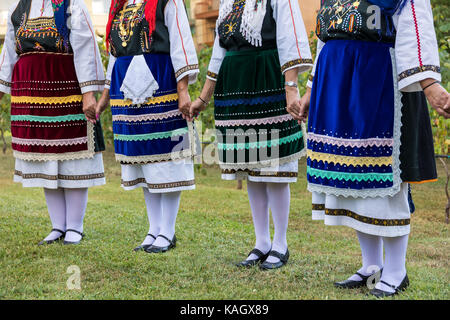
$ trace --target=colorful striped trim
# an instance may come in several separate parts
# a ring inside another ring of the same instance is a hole
[[[381,138],[359,139],[348,139],[332,137],[324,135],[321,135],[313,133],[308,133],[307,137],[309,141],[334,145],[338,146],[353,147],[357,147],[357,148],[374,146],[379,147],[385,146],[392,147],[393,145],[393,138]]]
[[[157,97],[149,98],[145,104],[146,105],[150,105],[164,103],[170,102],[179,100],[178,99],[178,95],[176,92],[175,94],[171,94]],[[110,101],[111,106],[120,107],[124,107],[133,105],[132,101],[131,100],[117,99],[111,99],[111,103]]]
[[[393,161],[392,156],[386,157],[361,157],[345,156],[326,153],[321,153],[312,151],[308,148],[307,154],[308,158],[312,160],[321,161],[330,163],[350,165],[357,166],[379,166],[384,165],[388,166],[392,165]]]
[[[410,224],[410,219],[381,219],[363,216],[349,210],[343,209],[325,209],[325,215],[334,216],[344,216],[352,218],[356,220],[364,223],[369,224],[380,226],[404,226]]]
[[[195,65],[189,65],[182,68],[175,73],[175,77],[177,78],[183,74],[189,71],[195,70],[198,71],[199,69],[199,65],[197,64],[193,64]]]
[[[183,135],[189,132],[188,127],[184,128],[164,132],[160,132],[147,134],[129,135],[118,134],[114,134],[114,139],[120,141],[143,141],[148,140],[163,139]]]
[[[138,122],[145,121],[160,120],[167,119],[173,117],[180,116],[183,114],[178,110],[172,110],[172,111],[161,113],[152,114],[134,115],[113,115],[112,118],[113,122],[123,121],[128,122]]]
[[[295,59],[284,64],[281,68],[281,72],[284,73],[286,70],[296,66],[299,66],[303,64],[313,64],[313,60],[311,59]]]
[[[288,143],[301,139],[303,135],[301,131],[296,133],[289,136],[278,139],[274,139],[266,141],[262,141],[246,143],[233,143],[229,144],[223,143],[218,143],[218,149],[223,150],[240,150],[244,149],[263,148],[269,148]]]
[[[215,123],[216,127],[221,127],[244,126],[258,125],[265,124],[271,124],[283,122],[293,120],[293,117],[289,114],[285,114],[287,115],[283,115],[274,117],[263,118],[257,119],[251,119],[229,120],[216,120]]]
[[[14,137],[12,137],[12,143],[14,144],[25,145],[32,145],[53,146],[66,146],[71,145],[84,144],[88,142],[88,138],[87,137],[83,137],[71,139],[48,140],[38,139],[26,139]]]
[[[424,65],[417,67],[406,70],[402,72],[398,75],[398,81],[400,81],[408,77],[415,75],[415,74],[427,71],[431,71],[433,72],[440,73],[441,71],[440,67],[439,66],[431,65]]]
[[[215,100],[214,102],[216,107],[224,107],[238,105],[254,105],[271,103],[282,102],[286,100],[286,95],[284,94],[281,94],[277,95],[264,97],[246,98],[239,99],[223,100]]]
[[[11,117],[11,121],[24,121],[39,122],[43,122],[47,123],[50,122],[58,122],[79,121],[86,120],[86,116],[83,114],[71,114],[73,115],[57,116],[44,116],[22,115],[12,115]]]
[[[336,180],[355,181],[361,182],[362,181],[393,181],[393,173],[355,173],[343,172],[329,171],[312,168],[308,166],[307,173],[311,175],[316,177]]]
[[[25,103],[34,104],[65,104],[77,102],[82,102],[82,95],[72,95],[74,96],[56,97],[44,97],[22,96],[11,96],[11,103],[14,104],[21,104]]]

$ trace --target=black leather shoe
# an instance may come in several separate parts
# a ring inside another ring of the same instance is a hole
[[[367,285],[367,281],[372,275],[365,276],[358,272],[354,273],[359,276],[362,280],[346,280],[334,283],[334,286],[338,288],[347,289],[353,289],[363,287]],[[382,274],[382,269],[381,269],[376,273]]]
[[[236,264],[237,267],[241,267],[248,268],[252,267],[260,263],[261,263],[267,259],[269,252],[265,254],[263,252],[256,248],[255,248],[247,255],[249,256],[253,254],[257,256],[257,259],[247,260],[242,261]]]
[[[81,234],[81,239],[78,241],[68,241],[64,240],[63,244],[66,245],[74,245],[79,244],[84,237],[85,236],[84,233],[78,231],[73,229],[68,229],[67,228],[66,233],[69,232],[74,232],[79,234],[80,236]]]
[[[63,240],[65,235],[65,232],[59,229],[57,229],[53,228],[50,233],[54,231],[61,233],[61,236],[55,239],[51,240],[43,240],[38,243],[38,245],[50,244]]]
[[[169,245],[164,247],[161,247],[152,245],[146,249],[145,248],[145,252],[150,253],[163,253],[168,251],[176,247],[176,242],[177,240],[175,234],[172,240],[168,239],[166,236],[162,235],[158,235],[158,237],[161,237],[165,239],[169,242]]]
[[[390,287],[395,291],[393,292],[389,292],[379,289],[375,288],[370,291],[370,294],[378,298],[381,298],[388,297],[396,295],[400,292],[405,290],[409,285],[409,280],[407,274],[406,274],[404,278],[398,287],[397,287],[393,285],[389,284],[382,280],[380,282]]]
[[[265,261],[258,267],[262,270],[268,270],[277,269],[282,267],[287,264],[289,257],[289,250],[286,250],[286,252],[284,255],[276,251],[272,250],[271,250],[268,255],[268,256],[272,256],[277,258],[281,261],[279,261],[275,263],[270,263],[266,261]]]
[[[152,245],[150,244],[148,245],[140,245],[132,250],[135,251],[135,252],[144,250],[144,251]],[[156,239],[156,237],[155,236],[151,234],[147,234],[147,236],[149,236],[153,238],[155,241]]]

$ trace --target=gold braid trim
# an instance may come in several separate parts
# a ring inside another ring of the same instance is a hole
[[[74,96],[56,97],[43,97],[21,96],[12,96],[11,99],[11,103],[16,104],[21,104],[25,103],[32,104],[65,104],[78,102],[78,103],[82,102],[82,95],[72,95]]]
[[[312,59],[294,59],[296,60],[289,61],[282,66],[281,68],[281,72],[284,73],[286,70],[295,66],[299,66],[303,64],[311,64],[313,63]]]
[[[373,166],[377,165],[379,166],[384,165],[388,166],[393,164],[393,160],[392,156],[384,157],[358,157],[346,156],[324,153],[314,152],[308,149],[307,154],[308,158],[312,160],[322,161],[330,163],[350,165],[357,166],[357,165],[362,166],[368,166],[372,165]]]
[[[174,94],[166,95],[158,97],[149,98],[145,104],[145,105],[149,105],[156,104],[165,103],[175,101],[179,98],[177,93]],[[122,107],[134,105],[133,104],[131,100],[115,99],[111,99],[111,103],[110,101],[111,106],[118,107]]]
[[[345,216],[367,224],[370,224],[380,226],[405,226],[410,224],[410,219],[381,219],[363,216],[356,213],[352,211],[344,209],[325,209],[325,215],[332,216]]]

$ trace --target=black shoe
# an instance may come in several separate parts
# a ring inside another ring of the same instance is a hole
[[[64,236],[65,236],[65,232],[59,229],[57,229],[53,228],[50,233],[54,231],[61,233],[61,236],[55,239],[51,240],[43,240],[38,243],[38,245],[51,244],[55,242],[63,240]]]
[[[68,241],[64,240],[63,244],[66,245],[74,245],[79,244],[84,237],[85,236],[84,233],[78,231],[73,229],[68,229],[67,228],[66,233],[69,232],[74,232],[79,234],[80,236],[81,234],[81,239],[78,241]]]
[[[378,298],[382,298],[396,295],[400,292],[405,290],[409,285],[409,280],[407,274],[406,274],[404,278],[398,287],[396,287],[393,285],[387,283],[382,280],[380,282],[394,289],[394,292],[390,292],[384,291],[380,289],[375,288],[370,291],[370,294]]]
[[[256,265],[260,263],[261,263],[267,259],[269,252],[265,254],[263,252],[256,248],[255,248],[247,255],[249,256],[253,254],[257,256],[257,259],[247,260],[242,261],[236,264],[237,267],[243,267],[248,268]]]
[[[282,267],[287,264],[289,257],[289,250],[286,250],[286,252],[284,255],[276,251],[272,250],[271,250],[268,255],[268,256],[272,256],[277,258],[281,261],[279,261],[275,263],[270,263],[266,261],[262,263],[259,267],[262,270],[268,270],[277,269]]]
[[[140,245],[137,247],[132,250],[136,252],[138,251],[145,250],[151,246],[151,244],[147,244],[149,245]],[[151,234],[147,234],[147,236],[149,236],[153,238],[155,241],[156,239],[156,237],[155,236]]]
[[[362,280],[346,280],[334,283],[334,286],[338,288],[347,289],[353,289],[363,287],[367,285],[367,281],[373,274],[365,276],[358,272],[354,273],[359,276]],[[381,269],[374,274],[379,273],[381,277],[382,272],[382,269]]]
[[[166,239],[169,243],[169,245],[164,247],[160,247],[152,245],[144,250],[145,252],[150,253],[163,253],[168,251],[176,247],[176,242],[177,240],[175,234],[172,240],[169,239],[165,236],[160,234],[160,235],[157,236]]]

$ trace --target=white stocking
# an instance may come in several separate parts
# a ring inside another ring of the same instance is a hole
[[[361,249],[362,257],[362,267],[357,272],[365,276],[370,275],[376,270],[376,266],[381,270],[383,263],[383,245],[381,237],[368,234],[357,231],[357,234]],[[360,281],[362,280],[360,276],[353,274],[348,280]]]
[[[64,193],[64,189],[50,189],[44,188],[44,192],[48,209],[48,210],[52,225],[52,228],[57,229],[64,231],[66,230],[66,209]],[[62,235],[61,232],[53,231],[43,240],[47,241],[54,240],[58,238]]]
[[[162,215],[162,206],[161,195],[163,194],[157,193],[150,193],[147,188],[143,188],[145,201],[146,202],[147,212],[149,224],[149,229],[148,233],[156,237],[159,235],[160,231]],[[147,235],[141,245],[151,245],[155,240],[152,236]]]
[[[83,222],[86,210],[88,199],[88,188],[70,189],[66,188],[64,190],[66,205],[66,219],[67,229],[72,229],[83,233]],[[81,240],[81,236],[77,233],[73,232],[67,232],[65,237],[65,241],[76,242]]]
[[[175,228],[176,220],[179,209],[180,202],[181,196],[181,191],[176,192],[165,193],[161,194],[162,211],[162,215],[161,226],[159,234],[164,236],[171,240],[172,240],[175,234]],[[160,247],[168,246],[169,242],[165,239],[161,237],[158,237],[153,244],[154,245]]]

